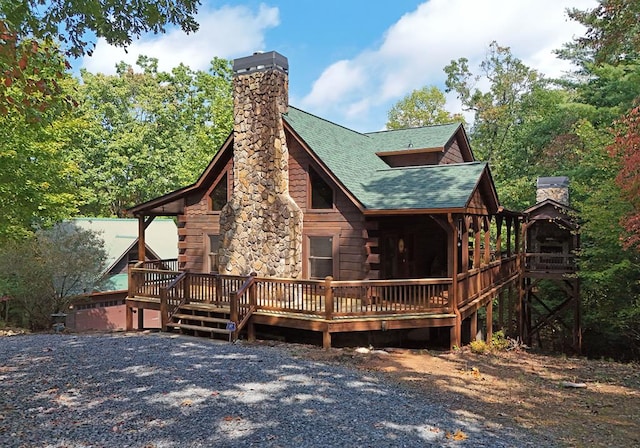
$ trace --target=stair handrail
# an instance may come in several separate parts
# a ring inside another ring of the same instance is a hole
[[[247,323],[252,314],[256,310],[255,291],[255,287],[257,274],[252,272],[238,290],[230,293],[230,319],[235,325],[235,329],[232,334],[232,339],[236,340],[240,332]],[[240,306],[241,298],[249,291],[249,306]]]
[[[177,312],[180,307],[186,303],[189,297],[187,278],[188,278],[188,271],[183,271],[171,282],[167,286],[160,289],[160,310],[162,331],[167,331],[167,325],[172,316]],[[180,298],[179,302],[172,304],[171,308],[168,303],[169,291],[175,289],[177,293],[176,296]],[[182,296],[179,292],[178,286],[182,286]],[[184,280],[184,286],[182,284]]]

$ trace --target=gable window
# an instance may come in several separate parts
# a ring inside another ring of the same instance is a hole
[[[228,190],[227,173],[225,173],[214,188],[210,194],[210,207],[212,211],[221,211],[224,206],[228,200]]]
[[[323,279],[329,276],[334,276],[333,261],[333,237],[327,236],[309,236],[309,275],[311,279]]]
[[[219,251],[221,243],[221,235],[217,234],[209,234],[208,236],[208,240],[209,248],[208,246],[209,269],[210,272],[219,272]]]
[[[314,209],[333,209],[333,190],[325,180],[316,172],[311,167],[309,170],[311,208]]]

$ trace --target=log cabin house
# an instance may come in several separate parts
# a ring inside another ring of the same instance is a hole
[[[447,329],[451,347],[476,337],[479,309],[486,308],[486,337],[491,338],[494,298],[499,303],[499,321],[504,324],[503,297],[518,289],[522,215],[501,208],[488,164],[475,160],[463,126],[457,123],[401,130],[360,133],[288,105],[288,59],[276,52],[258,53],[234,61],[234,128],[196,183],[131,208],[128,212],[139,219],[139,247],[144,248],[145,229],[155,216],[174,216],[178,224],[178,259],[132,264],[129,269],[128,320],[130,326],[134,308],[142,320],[143,309],[161,309],[163,328],[208,335],[222,334],[231,338],[244,331],[253,339],[256,326],[280,327],[321,332],[324,347],[330,347],[332,334],[420,329]]]

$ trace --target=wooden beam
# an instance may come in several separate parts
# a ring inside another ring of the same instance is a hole
[[[145,261],[146,252],[145,231],[147,227],[145,224],[145,219],[144,215],[139,215],[138,218],[138,261]]]
[[[458,307],[459,301],[459,287],[457,278],[459,269],[458,246],[459,242],[463,243],[466,238],[467,246],[462,248],[463,262],[464,262],[464,254],[466,248],[468,259],[468,237],[465,230],[461,230],[461,235],[458,234],[458,225],[465,227],[462,219],[454,220],[453,215],[450,213],[446,216],[449,224],[448,238],[449,268],[449,275],[452,279],[452,283],[449,292],[450,303],[456,316],[455,324],[450,328],[450,349],[461,346],[461,331],[462,321]]]
[[[474,342],[477,338],[478,328],[478,315],[477,311],[475,311],[469,316],[470,322],[470,342]]]
[[[486,342],[489,343],[491,342],[493,334],[493,300],[490,300],[487,305],[486,314],[486,328],[487,326]]]

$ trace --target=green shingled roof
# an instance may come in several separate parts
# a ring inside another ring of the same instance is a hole
[[[348,129],[290,106],[285,120],[344,186],[365,208],[377,210],[457,208],[465,206],[478,183],[487,163],[474,162],[458,164],[397,168],[390,168],[375,152],[392,151],[407,148],[410,141],[414,148],[428,148],[444,146],[458,129],[459,124],[444,125],[410,129],[387,131],[364,134]]]
[[[445,124],[423,127],[370,133],[364,134],[372,138],[378,151],[394,151],[410,149],[419,149],[444,147],[460,126],[460,123]]]

